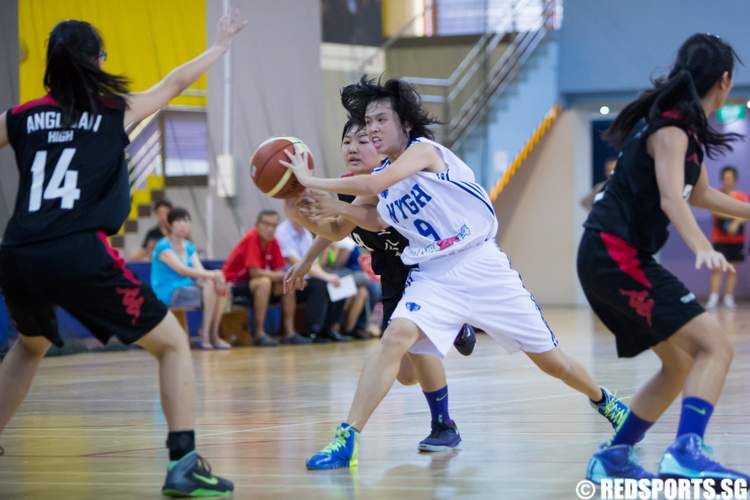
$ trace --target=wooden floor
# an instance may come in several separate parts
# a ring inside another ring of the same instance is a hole
[[[359,471],[306,472],[303,461],[329,441],[336,425],[345,417],[364,358],[377,342],[193,353],[198,382],[198,447],[215,469],[236,482],[235,498],[367,499],[456,498],[575,498],[574,486],[583,476],[587,460],[598,444],[610,437],[610,428],[589,406],[584,397],[540,373],[523,355],[505,356],[483,335],[470,359],[453,353],[447,360],[452,417],[458,422],[464,440],[460,450],[449,454],[418,454],[417,444],[429,431],[429,412],[418,388],[395,385],[362,434]],[[164,476],[166,427],[159,406],[156,364],[142,351],[77,355],[45,359],[30,396],[0,438],[7,455],[0,458],[0,498],[6,499],[156,499]],[[750,472],[750,397],[750,307],[718,315],[735,337],[737,353],[723,396],[706,436],[724,463]],[[546,315],[557,332],[562,346],[589,368],[599,382],[627,398],[658,367],[654,355],[645,354],[635,360],[617,360],[612,336],[597,327],[588,309],[546,309]],[[674,404],[649,435],[641,451],[644,464],[652,470],[676,429],[678,404]]]

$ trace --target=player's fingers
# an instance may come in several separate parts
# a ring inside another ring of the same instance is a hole
[[[697,269],[701,269],[704,259],[702,254],[698,254],[697,256],[696,254],[695,264],[695,268]]]

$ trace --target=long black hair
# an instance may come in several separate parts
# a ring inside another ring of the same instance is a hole
[[[104,54],[102,38],[96,29],[86,21],[69,20],[58,23],[53,29],[48,40],[44,87],[63,109],[66,120],[74,120],[83,112],[95,112],[102,103],[123,110],[127,105],[126,97],[129,92],[128,88],[129,82],[125,77],[104,72],[99,66],[98,61]]]
[[[735,60],[742,63],[733,48],[717,36],[709,34],[694,34],[683,43],[678,52],[676,60],[667,76],[656,79],[653,83],[653,88],[642,93],[637,99],[626,106],[603,136],[615,149],[621,149],[635,126],[643,118],[651,125],[662,122],[664,112],[670,112],[668,120],[693,131],[709,156],[713,157],[718,153],[732,150],[731,142],[743,136],[733,133],[722,134],[712,129],[708,122],[701,100],[726,71],[732,77]]]
[[[375,80],[362,76],[359,82],[345,86],[341,92],[341,101],[343,106],[347,111],[351,120],[356,124],[364,125],[367,106],[374,101],[388,99],[393,110],[399,117],[403,127],[411,127],[409,138],[425,137],[432,140],[435,136],[428,126],[441,123],[422,108],[422,99],[413,86],[401,80],[395,79],[390,79],[381,84],[381,79]]]

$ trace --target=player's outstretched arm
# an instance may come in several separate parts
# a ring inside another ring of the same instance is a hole
[[[247,25],[247,20],[240,17],[239,10],[235,8],[228,14],[221,17],[218,24],[216,40],[212,46],[192,60],[174,69],[161,81],[143,93],[133,93],[128,96],[128,108],[125,113],[124,123],[126,128],[168,105],[171,100],[176,97],[197,80],[215,62],[226,52],[230,45],[233,37]]]
[[[0,148],[5,146],[9,144],[9,141],[7,129],[7,112],[3,112],[0,116]]]
[[[290,162],[280,161],[286,167],[292,169],[298,181],[306,187],[330,192],[360,196],[375,196],[394,184],[423,170],[443,169],[443,163],[434,147],[428,144],[415,144],[404,151],[402,155],[387,168],[377,173],[370,175],[361,175],[344,178],[323,178],[313,177],[307,166],[307,155],[305,151],[286,152]]]

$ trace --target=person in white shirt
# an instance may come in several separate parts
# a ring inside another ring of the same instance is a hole
[[[334,319],[330,313],[332,305],[328,295],[327,286],[330,282],[335,286],[340,286],[340,278],[336,274],[325,271],[317,262],[311,268],[306,280],[305,289],[297,292],[295,306],[283,319],[290,331],[293,331],[296,303],[305,302],[305,331],[304,336],[296,334],[286,339],[285,343],[297,344],[308,343],[312,341],[318,342],[337,341],[351,341],[351,337],[343,336],[330,330]],[[276,236],[283,256],[289,266],[299,263],[313,243],[313,237],[311,233],[297,223],[287,219],[278,226]]]

